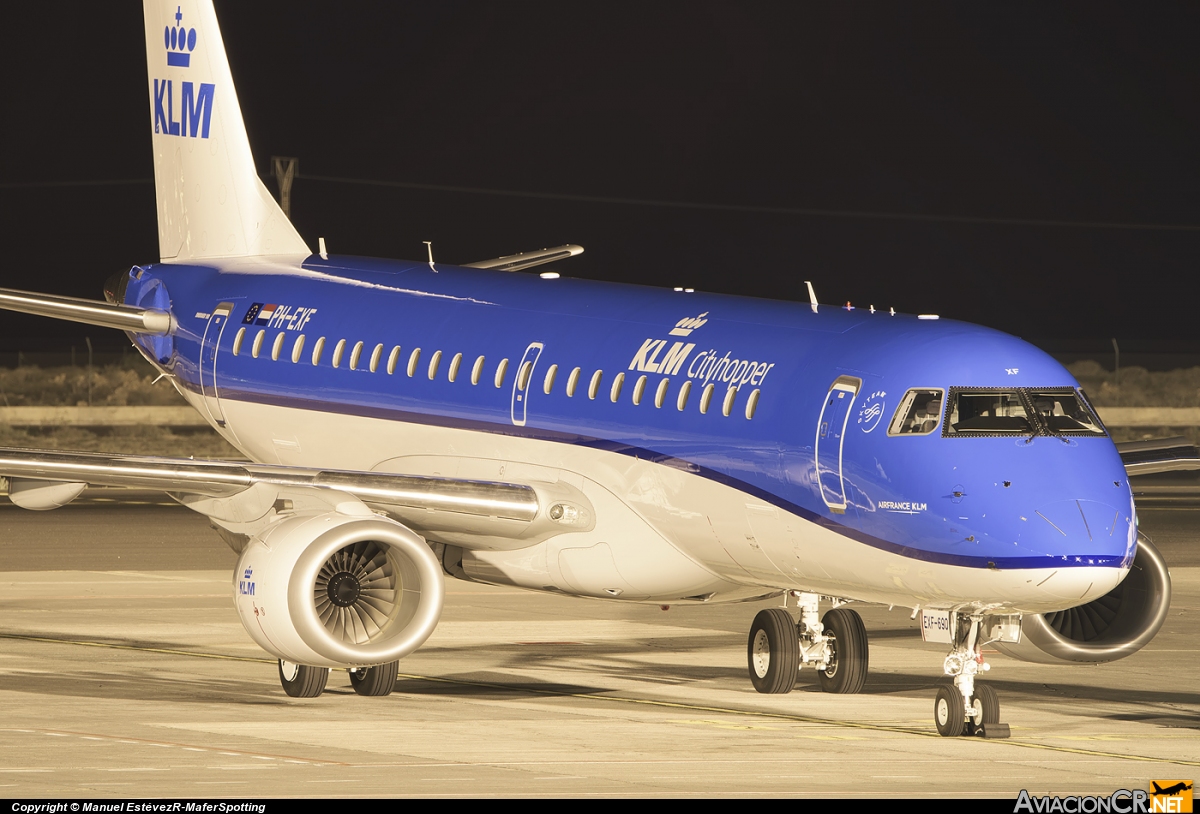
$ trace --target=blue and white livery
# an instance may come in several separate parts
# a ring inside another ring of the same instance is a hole
[[[868,669],[867,633],[850,601],[912,608],[927,638],[949,645],[943,668],[955,684],[939,691],[934,714],[941,734],[1004,734],[995,692],[976,680],[988,642],[1022,658],[1101,662],[1133,653],[1155,635],[1168,610],[1171,582],[1161,558],[1138,534],[1135,506],[1121,457],[1074,378],[1048,355],[1009,335],[949,320],[592,282],[511,272],[575,254],[575,246],[459,266],[313,254],[258,179],[213,8],[208,0],[145,0],[146,46],[161,258],[110,279],[104,303],[3,290],[0,307],[118,328],[250,464],[0,449],[0,473],[11,477],[13,502],[39,510],[63,505],[89,482],[157,488],[210,519],[240,556],[232,584],[236,607],[250,636],[280,660],[280,680],[291,695],[319,695],[331,667],[350,667],[354,688],[366,696],[390,693],[399,659],[421,645],[439,622],[444,576],[615,601],[701,603],[784,595],[786,607],[760,612],[747,638],[750,680],[762,692],[788,692],[802,666],[814,667],[828,692],[858,692]]]

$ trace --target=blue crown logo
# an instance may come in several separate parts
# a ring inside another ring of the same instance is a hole
[[[182,25],[182,16],[181,7],[177,6],[176,18],[176,27],[166,27],[164,31],[164,44],[167,51],[167,65],[177,67],[190,67],[191,52],[195,50],[197,39],[197,33],[195,28],[188,29]]]

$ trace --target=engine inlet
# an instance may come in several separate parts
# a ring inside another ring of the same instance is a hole
[[[336,638],[347,644],[365,644],[380,633],[396,609],[397,583],[394,566],[385,548],[368,539],[348,545],[334,553],[321,567],[313,588],[314,603],[321,623]]]

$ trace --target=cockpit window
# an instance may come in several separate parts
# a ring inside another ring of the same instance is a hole
[[[1028,414],[1025,402],[1018,390],[965,389],[951,388],[948,413],[944,431],[946,436],[969,435],[1015,435],[1019,434],[1034,435],[1036,430]]]
[[[888,434],[892,436],[901,435],[921,435],[931,433],[937,428],[941,415],[944,391],[940,389],[925,389],[915,388],[909,390],[903,397],[888,429]]]
[[[1105,431],[1097,419],[1073,390],[1046,389],[1038,390],[1028,390],[1036,414],[1041,423],[1052,433],[1059,434],[1106,435]]]
[[[1106,431],[1084,396],[1073,388],[1027,388],[1005,389],[952,387],[949,392],[947,416],[943,428],[943,436],[1063,435],[1106,436]]]

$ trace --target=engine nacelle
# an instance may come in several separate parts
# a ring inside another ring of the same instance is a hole
[[[259,645],[279,658],[299,664],[334,667],[378,665],[397,660],[417,649],[435,629],[442,609],[445,588],[441,566],[423,538],[403,525],[372,514],[364,507],[362,516],[337,512],[291,517],[278,522],[248,543],[240,555],[234,578],[235,604],[244,627]]]
[[[1159,551],[1144,537],[1139,535],[1135,559],[1127,577],[1106,595],[1082,606],[1046,614],[1026,614],[1022,620],[1022,635],[1020,644],[996,643],[995,647],[1006,654],[1027,661],[1046,663],[1112,661],[1134,654],[1152,640],[1166,619],[1171,597],[1171,581],[1167,566]]]

